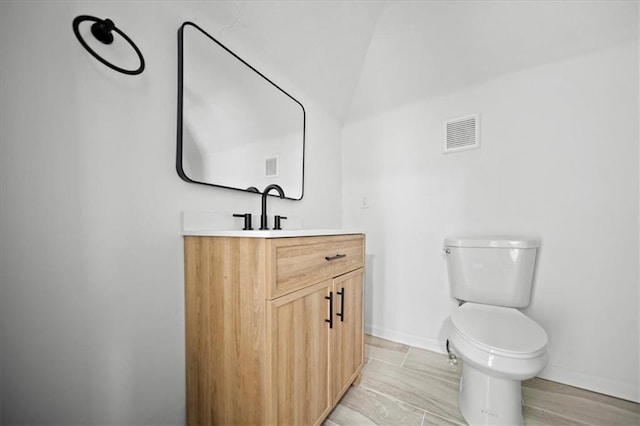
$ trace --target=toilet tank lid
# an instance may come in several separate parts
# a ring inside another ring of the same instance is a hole
[[[492,248],[536,248],[540,246],[540,241],[533,238],[511,237],[453,237],[445,239],[445,246],[450,247]]]

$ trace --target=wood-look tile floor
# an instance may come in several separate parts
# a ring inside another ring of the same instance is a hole
[[[447,356],[366,335],[365,365],[359,386],[352,386],[326,420],[324,426],[372,425],[466,425],[457,406],[458,385],[461,368],[461,361],[455,366],[448,363]],[[524,417],[526,425],[640,425],[640,405],[627,401],[541,379],[535,378],[523,382]]]

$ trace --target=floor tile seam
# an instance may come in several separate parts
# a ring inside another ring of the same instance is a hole
[[[423,378],[426,378],[438,381],[439,383],[443,383],[451,385],[459,386],[459,379],[455,381],[448,380],[435,376],[428,372],[423,371],[404,367],[384,361],[373,358],[371,358],[370,361],[373,360],[398,368],[402,370],[416,375],[423,376]]]
[[[459,385],[460,378],[459,377],[455,380],[451,380],[441,377],[432,374],[432,373],[422,370],[405,366],[400,367],[403,368],[409,371],[414,372],[425,374],[434,379],[438,380],[442,382],[445,382],[456,385]]]
[[[630,413],[630,411],[623,408],[600,401],[593,401],[586,398],[578,397],[568,394],[562,394],[566,397],[569,397],[570,401],[564,401],[564,404],[572,405],[577,403],[581,403],[589,405],[595,405],[602,411],[608,411],[612,416],[623,415]],[[525,403],[525,405],[534,408],[543,410],[547,412],[559,415],[566,418],[567,416],[550,409],[542,402],[538,402],[536,398],[529,397]],[[552,394],[555,392],[550,392],[538,389],[537,391],[546,394]],[[585,423],[583,420],[583,424],[593,424],[591,423]],[[599,426],[596,422],[595,426]],[[636,413],[631,412],[632,414]]]
[[[597,399],[590,399],[588,395],[579,395],[565,391],[564,392],[560,392],[552,390],[547,390],[537,387],[529,386],[523,383],[522,386],[523,392],[525,389],[529,392],[538,392],[544,394],[551,394],[558,395],[564,399],[568,399],[570,403],[578,402],[591,405],[596,404],[602,408],[615,410],[624,413],[634,412],[625,407],[621,407],[618,405],[605,401]],[[607,395],[599,394],[605,397],[610,397]],[[526,405],[536,406],[532,404],[528,404]],[[585,392],[591,392],[590,390]]]
[[[423,408],[415,405],[374,389],[368,387],[361,384],[360,387],[367,390],[377,394],[388,398],[392,400],[403,404],[418,410],[425,412],[425,417],[427,412],[432,415],[450,422],[460,425],[465,426],[465,424],[454,418],[446,417]],[[409,369],[404,370],[409,371],[435,379],[441,382],[445,382],[451,384],[458,384],[450,381],[442,380],[436,378],[429,374],[422,371],[415,370]],[[392,364],[390,365],[404,369],[403,367]]]
[[[391,346],[383,346],[368,344],[370,347],[378,349],[382,351],[390,352],[405,353],[412,347],[410,346],[397,347]]]
[[[409,345],[405,345],[397,342],[389,341],[388,342],[394,343],[390,345],[378,345],[374,343],[364,343],[367,345],[383,350],[388,351],[401,352],[403,353],[407,351],[407,350],[412,347]]]
[[[418,373],[423,374],[429,377],[429,378],[437,380],[441,382],[444,382],[458,386],[460,382],[460,378],[459,377],[455,380],[451,380],[441,377],[435,375],[430,372],[429,372],[422,370],[409,367],[401,366],[401,368],[414,373]]]
[[[418,369],[405,366],[409,353],[414,347],[410,346],[404,359],[401,366],[402,368],[406,368],[408,370],[415,371],[427,374],[430,376],[439,380],[448,382],[454,384],[459,384],[459,380],[460,376],[459,374],[456,380],[450,380],[432,375],[431,373]],[[428,362],[427,363],[429,365],[433,365]]]
[[[409,347],[409,348],[406,352],[402,362],[400,366],[400,367],[404,368],[405,363],[412,348],[413,347]]]
[[[560,417],[570,422],[577,423],[584,426],[602,426],[598,423],[594,423],[586,422],[582,420],[576,419],[566,415],[558,413],[549,409],[531,405],[532,404],[523,404],[524,406],[550,414],[554,416]]]
[[[568,397],[576,398],[609,406],[612,406],[625,411],[627,407],[621,407],[619,403],[613,403],[609,400],[620,401],[625,403],[621,405],[631,404],[640,405],[639,403],[583,388],[578,387],[548,379],[537,376],[533,379],[538,380],[538,384],[530,384],[525,381],[522,383],[522,387],[534,391],[557,394]],[[552,383],[548,386],[542,383]]]
[[[369,333],[365,332],[365,336],[369,338],[370,340],[382,342],[383,345],[394,346],[401,346],[406,347],[410,346],[410,345],[398,342],[395,341],[387,338],[380,337],[376,335]],[[371,344],[371,342],[368,343]]]
[[[391,365],[397,367],[402,368],[402,366],[396,363],[395,363],[377,358],[369,356],[369,363],[372,359],[373,360],[384,363],[384,364]]]
[[[466,424],[460,422],[456,419],[448,417],[443,416],[440,414],[433,413],[433,412],[417,406],[410,403],[396,398],[392,396],[371,388],[365,386],[359,385],[359,387],[368,391],[385,397],[397,403],[400,403],[407,406],[419,411],[423,413],[423,425],[426,418],[426,414],[428,413],[441,419],[463,426]]]
[[[427,413],[428,413],[433,416],[437,417],[446,421],[462,426],[467,426],[467,424],[463,422],[461,422],[457,419],[443,416],[440,414],[434,413],[428,410],[425,410],[425,418]]]
[[[420,411],[424,413],[427,411],[423,408],[414,405],[408,402],[404,401],[385,393],[375,389],[365,386],[361,384],[359,387],[365,390],[385,397],[397,403],[400,403],[407,406]]]

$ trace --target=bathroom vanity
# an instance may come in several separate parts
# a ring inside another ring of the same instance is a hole
[[[363,366],[364,337],[363,330],[364,234],[323,231],[228,231],[224,232],[192,232],[184,236],[186,328],[187,424],[239,424],[319,425],[359,375]]]

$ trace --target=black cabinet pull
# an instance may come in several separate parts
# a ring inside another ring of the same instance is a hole
[[[343,286],[340,291],[336,292],[336,294],[341,296],[340,308],[340,312],[335,314],[340,318],[341,323],[342,322],[344,322],[344,301],[345,297],[344,288]]]
[[[329,296],[325,296],[325,300],[329,300],[329,319],[325,319],[325,322],[328,322],[331,330],[333,327],[333,292],[330,291]]]
[[[348,255],[344,254],[337,254],[334,256],[327,256],[324,258],[328,261],[330,261],[346,257]]]

